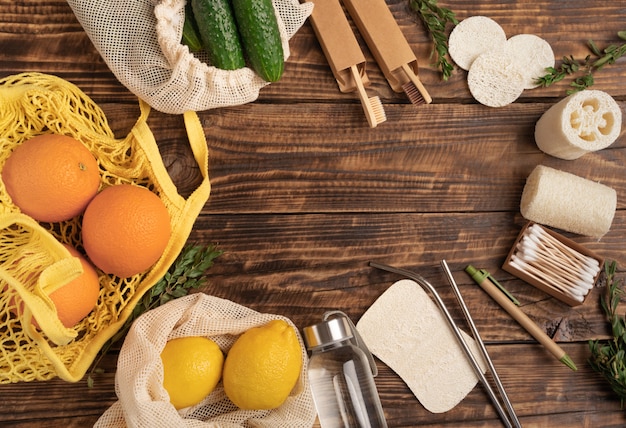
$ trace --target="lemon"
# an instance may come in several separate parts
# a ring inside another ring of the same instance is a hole
[[[223,385],[226,394],[231,401],[241,409],[248,410],[269,410],[280,406],[287,398],[297,382],[302,367],[301,348],[295,330],[286,322],[282,320],[274,320],[262,326],[252,328],[243,333],[232,346],[226,357],[223,373]]]
[[[218,345],[207,337],[191,336],[169,340],[160,354],[164,370],[164,378],[163,385],[170,397],[170,401],[176,409],[180,409],[197,404],[213,391],[221,377],[224,360],[224,356]]]

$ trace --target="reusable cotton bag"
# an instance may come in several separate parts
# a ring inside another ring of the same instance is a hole
[[[247,103],[256,99],[261,88],[268,84],[248,67],[232,71],[222,70],[207,64],[205,56],[192,54],[181,42],[186,0],[67,0],[78,20],[109,67],[120,82],[136,95],[154,108],[164,113],[181,114],[188,110],[198,111]],[[312,11],[313,3],[300,4],[297,0],[272,0],[277,15],[285,58],[289,56],[289,40],[303,24]]]
[[[274,319],[282,319],[298,331],[290,320],[282,316],[260,313],[231,301],[198,293],[173,300],[142,315],[133,324],[125,340],[119,355],[116,377],[116,390],[119,400],[104,413],[94,427],[99,428],[149,427],[154,428],[188,427],[209,428],[259,427],[276,428],[308,428],[313,425],[316,415],[315,408],[308,384],[307,369],[308,356],[298,333],[298,338],[301,345],[302,368],[298,382],[285,402],[279,408],[268,410],[240,410],[225,396],[221,381],[212,393],[197,405],[177,411],[169,401],[169,397],[163,386],[163,365],[159,356],[167,341],[180,337],[201,336],[210,338],[226,353],[241,334],[252,327],[261,326]]]

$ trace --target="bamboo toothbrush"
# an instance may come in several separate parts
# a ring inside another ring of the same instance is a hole
[[[341,92],[350,92],[357,91],[369,125],[372,128],[385,121],[386,117],[382,103],[378,96],[368,97],[364,87],[370,83],[365,70],[366,61],[357,40],[338,0],[314,0],[315,6],[310,18],[313,28]]]
[[[366,92],[358,69],[356,65],[352,65],[350,68],[353,78],[356,84],[357,90],[364,112],[369,124],[372,128],[377,126],[377,124],[386,121],[386,116],[382,104],[378,96],[370,97],[369,98]]]
[[[412,104],[428,104],[432,102],[432,98],[418,77],[418,66],[417,59],[390,10],[384,0],[343,0],[348,11],[366,42],[375,59],[393,90],[397,92],[405,92]]]

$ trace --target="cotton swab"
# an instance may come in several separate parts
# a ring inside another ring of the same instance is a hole
[[[524,267],[526,271],[531,272],[548,284],[552,284],[558,288],[562,291],[566,291],[572,294],[580,295],[584,295],[580,288],[572,285],[564,281],[560,277],[556,276],[549,271],[544,270],[538,267],[532,265],[528,263],[516,255],[512,255],[512,261]]]
[[[513,255],[510,264],[517,269],[524,272],[528,275],[532,277],[536,280],[549,287],[553,289],[557,289],[562,292],[566,294],[573,299],[581,303],[584,299],[584,296],[579,293],[572,292],[567,288],[558,282],[549,282],[545,279],[545,275],[540,271],[532,267],[515,255]]]
[[[593,278],[586,271],[578,271],[563,263],[562,259],[556,259],[548,257],[538,257],[537,253],[531,248],[525,248],[521,251],[518,251],[515,255],[531,266],[543,272],[552,282],[562,282],[564,286],[581,290],[585,295],[593,286]]]
[[[593,284],[588,282],[583,281],[576,277],[568,273],[558,272],[553,268],[555,267],[544,263],[539,263],[534,259],[528,259],[527,256],[522,253],[517,253],[515,256],[526,263],[526,264],[543,273],[547,280],[551,282],[557,282],[562,284],[562,286],[580,291],[581,294],[585,295],[593,286]]]
[[[534,224],[528,228],[532,234],[536,234],[543,242],[549,243],[556,248],[560,249],[563,252],[571,255],[590,267],[594,268],[599,266],[599,262],[595,259],[582,254],[574,249],[564,244],[560,241],[545,231],[540,225]]]
[[[548,266],[557,271],[562,275],[574,282],[580,282],[583,284],[593,284],[595,277],[585,270],[576,269],[562,259],[547,258],[545,253],[533,245],[527,246],[517,244],[518,254],[528,262],[532,264],[543,265]]]
[[[557,266],[562,270],[566,269],[570,272],[592,281],[598,271],[592,269],[585,265],[581,265],[565,255],[563,253],[548,249],[535,237],[525,236],[518,245],[518,249],[528,252],[531,255],[535,255],[539,258]]]
[[[597,272],[600,265],[596,259],[588,257],[569,247],[561,244],[558,240],[554,238],[540,228],[530,227],[530,232],[527,237],[538,245],[551,252],[557,252],[568,258],[577,260],[584,266],[593,272]]]
[[[554,297],[562,296],[576,302],[581,303],[593,288],[597,277],[601,269],[600,259],[582,253],[567,243],[567,240],[562,241],[538,224],[531,223],[523,232],[509,255],[508,264],[519,272],[524,274],[528,280],[548,292],[555,291]]]

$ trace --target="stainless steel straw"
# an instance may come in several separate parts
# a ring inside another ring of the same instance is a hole
[[[502,421],[507,428],[512,428],[512,425],[507,416],[505,411],[488,381],[485,376],[480,366],[463,337],[461,331],[456,324],[444,303],[434,287],[427,280],[417,273],[408,270],[374,262],[369,262],[370,266],[383,270],[404,276],[413,280],[432,295],[437,305],[443,314],[467,357],[476,375],[486,390],[494,406]]]
[[[487,363],[493,377],[494,381],[514,426],[518,428],[522,426],[516,414],[514,409],[497,373],[495,368],[482,339],[466,305],[454,278],[445,259],[440,262],[441,263],[441,264],[459,303],[463,311],[465,317],[470,327],[472,334],[478,345],[484,359]]]

